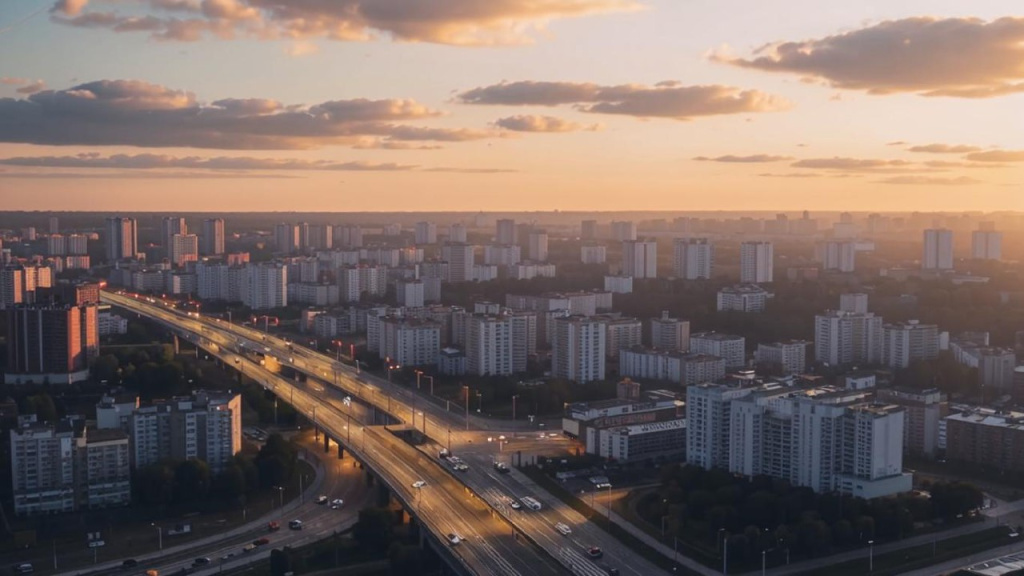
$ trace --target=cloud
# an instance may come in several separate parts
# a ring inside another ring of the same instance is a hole
[[[926,145],[919,145],[908,148],[910,152],[917,152],[939,154],[964,154],[978,151],[982,149],[976,146],[964,145],[932,144]]]
[[[601,13],[632,11],[643,8],[636,0],[201,0],[122,0],[148,9],[145,27],[126,27],[126,22],[135,17],[116,12],[83,11],[87,0],[59,0],[50,11],[56,22],[72,26],[109,29],[118,32],[147,32],[157,40],[193,41],[208,37],[227,39],[242,37],[262,39],[292,39],[320,38],[342,41],[367,41],[382,35],[400,41],[472,46],[529,43],[553,20],[586,16]]]
[[[0,77],[0,84],[18,86],[26,84],[31,82],[31,80],[23,78],[11,77]]]
[[[45,82],[41,80],[37,80],[16,89],[16,93],[21,94],[28,95],[36,93],[41,91],[46,88]]]
[[[529,115],[517,115],[498,119],[494,122],[495,126],[508,130],[520,132],[537,132],[556,133],[586,130],[593,131],[600,130],[601,126],[597,124],[585,125],[551,116]]]
[[[128,80],[103,80],[78,85],[66,90],[42,90],[23,99],[0,98],[0,142],[54,145],[124,145],[144,147],[182,147],[224,149],[307,149],[339,144],[356,144],[369,138],[391,141],[460,142],[500,136],[496,131],[414,126],[398,122],[436,118],[441,113],[409,99],[370,100],[366,99],[335,100],[312,105],[287,105],[273,100],[254,98],[234,98],[202,103],[192,93],[145,82]]]
[[[784,99],[763,92],[718,85],[683,86],[674,81],[661,82],[652,87],[634,84],[603,86],[590,83],[517,81],[470,89],[458,95],[457,100],[466,104],[489,105],[526,105],[547,106],[572,105],[579,111],[591,113],[628,115],[640,118],[669,118],[679,120],[689,120],[696,117],[727,114],[774,111],[786,109],[790,106]]]
[[[981,181],[967,177],[949,177],[905,176],[897,176],[876,181],[879,183],[895,185],[916,185],[939,186],[956,186],[973,185],[982,183]]]
[[[972,153],[965,156],[965,159],[974,162],[1024,162],[1024,150],[991,150],[989,151]]]
[[[794,73],[813,80],[820,80],[835,88],[866,91],[873,94],[906,93],[965,98],[988,98],[1024,91],[1024,18],[1006,17],[987,22],[976,18],[948,18],[916,17],[878,23],[861,29],[817,39],[774,43],[760,48],[748,59],[715,54],[712,59],[737,66],[772,72]]]
[[[338,162],[323,160],[281,159],[277,158],[176,156],[156,154],[118,154],[105,156],[97,153],[83,153],[69,156],[45,156],[0,158],[0,165],[53,169],[91,169],[141,171],[192,170],[246,174],[255,171],[338,171],[377,172],[405,172],[409,171],[471,173],[509,173],[517,170],[499,168],[478,168],[424,167],[412,164],[384,163],[375,163],[359,161]],[[55,174],[63,172],[45,172]]]
[[[868,159],[835,157],[829,158],[802,159],[791,164],[792,167],[825,170],[833,170],[853,172],[900,173],[938,171],[938,169],[922,166],[916,163],[904,160]]]
[[[792,157],[763,154],[758,154],[754,155],[743,156],[731,155],[726,155],[715,157],[698,156],[692,159],[699,161],[707,161],[727,163],[766,163],[792,160]]]
[[[903,146],[907,144],[907,142],[901,140],[899,141],[891,141],[885,144],[888,146]]]
[[[373,149],[396,150],[437,150],[444,149],[444,146],[435,144],[418,144],[401,141],[395,141],[376,139],[368,139],[359,142],[352,146],[353,149]]]
[[[795,179],[812,178],[817,178],[825,176],[817,173],[811,173],[799,172],[797,173],[762,173],[758,174],[759,177],[778,178],[791,178]]]
[[[249,178],[272,179],[298,179],[303,177],[289,174],[258,173],[180,172],[134,172],[130,171],[116,172],[12,172],[0,170],[0,178],[21,179],[67,179],[72,180],[95,179],[226,179]]]

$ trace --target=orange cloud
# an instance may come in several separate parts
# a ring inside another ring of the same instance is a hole
[[[875,94],[900,93],[967,98],[993,97],[1024,91],[1024,18],[1007,17],[988,22],[975,18],[946,18],[917,17],[883,22],[854,31],[813,40],[781,42],[762,47],[749,58],[736,58],[725,55],[712,56],[715,60],[742,67],[766,71],[798,74],[806,78],[821,80],[836,88],[865,91]]]
[[[400,41],[423,42],[456,45],[520,44],[532,41],[536,31],[543,29],[549,21],[601,13],[631,11],[643,8],[635,0],[333,0],[327,1],[291,0],[133,0],[153,12],[141,18],[113,12],[83,12],[87,0],[59,0],[51,10],[54,21],[71,26],[109,29],[118,32],[144,31],[161,40],[193,41],[210,36],[225,39],[241,36],[263,39],[286,39],[320,38],[347,41],[366,41],[382,33]]]
[[[602,127],[596,124],[586,125],[551,116],[529,115],[517,115],[498,119],[494,122],[495,126],[508,130],[520,132],[540,132],[555,133],[588,130],[593,131],[598,130]]]
[[[766,163],[792,160],[792,157],[760,154],[743,156],[731,155],[726,155],[715,157],[698,156],[692,159],[698,161],[707,161],[727,163]]]
[[[991,151],[971,153],[964,157],[968,160],[976,162],[1024,162],[1024,150],[991,150]]]
[[[912,152],[917,152],[939,154],[963,154],[980,151],[980,147],[964,145],[932,144],[913,146],[907,149]]]

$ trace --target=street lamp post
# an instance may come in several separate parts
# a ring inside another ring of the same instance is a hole
[[[161,526],[157,526],[155,523],[151,523],[151,526],[155,528],[158,532],[158,544],[159,550],[163,550],[162,543],[162,528]]]
[[[274,486],[273,488],[279,492],[279,521],[283,523],[283,495],[284,487],[280,486]]]
[[[869,540],[868,542],[869,546],[869,572],[873,572],[873,540]]]
[[[766,551],[762,549],[762,576],[766,576]]]
[[[463,389],[465,394],[465,425],[467,432],[469,429],[469,406],[470,390],[467,385],[463,385]]]
[[[722,564],[722,570],[723,576],[727,575],[728,544],[728,531],[721,527],[718,531],[718,535],[722,536],[723,531],[725,533],[724,538],[720,538],[723,543]]]
[[[478,399],[478,407],[477,412],[478,414],[482,414],[482,391],[476,391],[476,396]]]

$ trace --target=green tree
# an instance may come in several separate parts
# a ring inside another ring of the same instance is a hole
[[[284,576],[286,573],[291,571],[291,562],[290,551],[287,547],[284,549],[272,549],[270,555],[270,570],[271,576]]]
[[[205,461],[193,459],[181,462],[174,468],[174,492],[175,502],[179,504],[196,502],[207,497],[210,493],[211,479],[209,467]]]
[[[360,546],[379,553],[387,550],[390,545],[394,520],[393,514],[387,508],[368,508],[360,511],[357,522],[353,528],[353,536]]]

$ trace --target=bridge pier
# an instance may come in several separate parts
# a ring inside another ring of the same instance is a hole
[[[325,432],[324,437],[324,452],[325,454],[329,452],[330,446],[330,439],[329,437]],[[340,443],[339,445],[339,450],[340,448]]]
[[[174,354],[177,355],[180,353],[180,346],[179,337],[176,333],[172,335],[173,341]]]
[[[340,460],[344,458],[344,449],[343,445],[339,442],[337,448],[337,458]]]
[[[389,504],[391,496],[390,491],[387,486],[387,485],[382,482],[377,484],[377,505],[380,507],[385,507]]]

